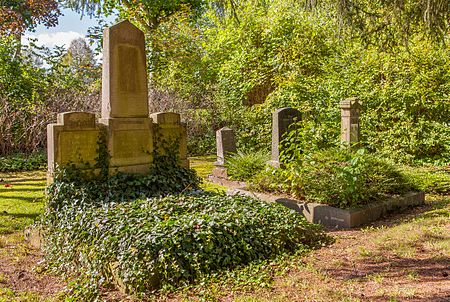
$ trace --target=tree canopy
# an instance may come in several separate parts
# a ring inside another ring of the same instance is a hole
[[[42,24],[48,27],[51,27],[57,25],[59,17],[61,13],[58,7],[58,2],[55,0],[0,0],[0,33],[8,35],[21,35],[27,30],[34,30],[38,24]]]

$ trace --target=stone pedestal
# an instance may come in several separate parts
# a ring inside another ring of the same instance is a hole
[[[358,98],[350,98],[340,102],[341,114],[341,142],[349,146],[353,145],[359,142],[360,138],[360,130],[359,123],[361,106],[359,102]]]
[[[183,123],[181,123],[181,117],[179,114],[170,112],[160,112],[151,114],[150,116],[155,124],[155,140],[158,145],[158,151],[164,152],[164,149],[170,148],[171,144],[178,145],[179,152],[178,154],[181,166],[188,168],[189,166],[189,161],[187,157],[187,134],[186,125]]]
[[[105,125],[107,137],[107,145],[110,158],[110,173],[114,174],[117,171],[131,173],[148,173],[153,159],[153,121],[149,118],[103,118],[99,120],[101,124]]]

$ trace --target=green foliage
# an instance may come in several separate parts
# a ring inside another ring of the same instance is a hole
[[[0,157],[0,172],[7,172],[28,171],[43,169],[46,165],[47,161],[46,156],[41,152],[36,153],[28,154],[15,154],[8,156]]]
[[[196,125],[198,139],[207,133],[211,138],[210,128],[217,129],[224,125],[237,129],[238,148],[245,150],[268,150],[270,146],[271,113],[279,107],[293,107],[302,111],[304,125],[318,144],[334,145],[339,131],[339,102],[346,97],[357,96],[364,102],[361,120],[362,145],[369,150],[405,163],[430,163],[446,165],[450,157],[450,148],[448,120],[449,104],[449,45],[428,39],[425,28],[416,24],[423,22],[418,17],[424,14],[422,3],[412,7],[411,1],[405,3],[405,7],[397,7],[398,2],[374,3],[359,1],[347,1],[346,12],[337,10],[336,1],[323,1],[313,9],[302,1],[278,0],[274,1],[240,1],[234,8],[210,5],[194,25],[185,18],[165,23],[156,37],[161,65],[154,70],[155,90],[173,95],[178,104],[209,110],[216,124],[209,124],[203,121]],[[402,19],[409,14],[413,15],[408,33],[396,32],[408,19]],[[347,14],[344,19],[362,23],[349,25],[337,16]],[[360,17],[375,11],[380,14],[367,19]],[[432,3],[428,12],[436,11],[438,1]],[[366,39],[358,33],[360,24],[365,35]],[[399,43],[382,44],[389,39]],[[301,144],[308,144],[308,137]],[[195,140],[194,146],[202,140]],[[448,33],[443,39],[448,41]]]
[[[342,208],[350,208],[382,200],[392,195],[401,194],[416,189],[405,177],[400,171],[386,161],[368,153],[363,149],[354,152],[344,149],[335,148],[318,151],[303,155],[302,159],[285,164],[285,169],[269,170],[258,176],[255,182],[255,187],[263,190],[280,191],[308,201],[322,203]]]
[[[48,123],[55,121],[57,112],[72,111],[94,111],[99,104],[99,87],[95,79],[99,74],[99,66],[93,65],[82,69],[74,69],[61,63],[66,51],[59,48],[52,51],[46,48],[38,47],[31,41],[30,45],[20,47],[20,43],[11,37],[0,37],[0,152],[2,156],[18,153],[30,153],[38,151],[46,147],[46,127]]]
[[[402,172],[409,180],[412,183],[419,189],[426,193],[435,194],[441,194],[446,195],[450,194],[450,170],[446,167],[428,167],[403,167]]]
[[[231,179],[247,181],[252,180],[253,176],[264,169],[269,159],[268,153],[264,151],[246,152],[238,151],[237,153],[227,159],[225,165],[227,169],[227,174]]]
[[[136,197],[149,197],[145,182],[141,183],[139,192],[135,179],[124,179],[121,175],[109,190],[115,190],[106,197],[93,196],[106,188],[100,184],[92,185],[56,180],[50,189],[49,201],[45,215],[47,260],[60,271],[80,274],[80,292],[73,293],[84,299],[93,299],[98,293],[99,286],[113,282],[114,277],[123,281],[128,291],[144,297],[159,287],[170,288],[198,280],[209,273],[235,267],[249,262],[320,245],[327,240],[319,227],[308,223],[303,217],[275,203],[271,204],[238,195],[233,197],[196,191],[189,194],[137,200],[132,200]]]

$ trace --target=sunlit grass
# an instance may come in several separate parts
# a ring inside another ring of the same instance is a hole
[[[197,173],[203,180],[201,187],[204,191],[222,192],[226,192],[226,187],[213,183],[207,180],[208,174],[209,176],[214,168],[214,163],[216,160],[216,156],[211,155],[209,156],[190,157],[190,165]]]
[[[0,174],[0,180],[3,180],[0,184],[0,235],[11,234],[25,229],[28,225],[32,224],[42,211],[44,202],[43,203],[44,192],[46,184],[45,172],[37,172],[29,173],[18,173],[10,174],[4,173]]]

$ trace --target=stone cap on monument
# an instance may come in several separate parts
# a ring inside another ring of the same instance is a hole
[[[66,112],[57,114],[57,125],[63,125],[69,128],[78,129],[83,129],[96,128],[95,115],[94,113],[72,111],[74,112]]]
[[[102,118],[125,118],[148,117],[149,112],[148,105],[148,90],[146,60],[145,45],[145,37],[143,32],[126,20],[105,29],[103,39],[103,62],[102,85]]]
[[[181,118],[180,114],[171,112],[156,112],[158,113],[153,113],[149,116],[154,120],[152,121],[158,124],[180,124],[181,120]]]
[[[362,106],[359,100],[359,98],[355,97],[351,97],[353,98],[348,98],[341,101],[340,104],[340,108],[343,109],[353,109],[360,110]]]

